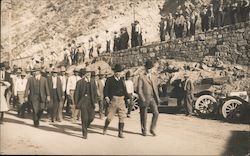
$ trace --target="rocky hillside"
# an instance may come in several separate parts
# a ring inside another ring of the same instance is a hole
[[[124,26],[128,27],[128,31],[130,32],[131,21],[133,23],[133,7],[135,11],[135,19],[140,21],[142,26],[144,35],[148,42],[154,41],[158,36],[158,24],[160,19],[160,15],[158,5],[162,6],[166,0],[150,0],[146,1],[142,0],[138,0],[134,4],[132,0],[69,0],[65,1],[59,0],[45,0],[41,1],[29,0],[2,0],[1,11],[2,20],[1,23],[1,44],[3,48],[3,52],[11,51],[11,59],[26,57],[26,56],[45,55],[52,51],[56,51],[59,55],[65,45],[74,38],[77,42],[86,42],[92,36],[99,34],[103,40],[102,36],[107,28],[112,32],[117,31]],[[4,59],[8,55],[4,54],[0,57]],[[12,1],[12,5],[8,4]]]
[[[1,43],[2,59],[6,61],[8,52],[11,51],[10,55],[11,59],[15,59],[32,56],[48,56],[51,51],[55,51],[58,55],[58,60],[62,60],[62,49],[73,39],[79,42],[87,42],[90,37],[94,37],[98,33],[100,37],[100,41],[104,41],[104,33],[107,28],[110,32],[119,31],[120,28],[124,26],[128,28],[128,32],[130,33],[131,25],[134,19],[140,21],[142,29],[144,41],[147,43],[159,41],[159,30],[158,26],[161,16],[165,16],[169,12],[175,12],[178,6],[184,7],[190,4],[194,5],[199,11],[201,4],[208,4],[211,0],[66,0],[44,0],[40,1],[32,0],[1,0]]]

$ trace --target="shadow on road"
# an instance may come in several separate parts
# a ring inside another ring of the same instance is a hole
[[[241,155],[249,155],[250,153],[250,132],[248,131],[232,131],[232,134],[227,143],[227,145],[225,151],[221,154],[226,156]]]
[[[122,132],[130,134],[134,134],[141,135],[141,133],[128,131],[125,130]],[[103,129],[103,126],[99,125],[92,124],[91,127],[101,129]],[[108,130],[115,131],[119,132],[118,131],[118,128],[110,127],[108,127]]]

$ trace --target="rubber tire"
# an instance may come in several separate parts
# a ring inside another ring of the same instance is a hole
[[[216,109],[216,104],[217,102],[215,98],[210,95],[204,95],[200,96],[196,101],[195,104],[195,108],[197,112],[199,115],[199,116],[204,117],[208,115],[210,115],[214,113]],[[207,113],[201,112],[201,111],[199,107],[200,102],[205,99],[206,99],[207,99],[213,102],[214,103],[213,108],[213,110],[211,112]]]

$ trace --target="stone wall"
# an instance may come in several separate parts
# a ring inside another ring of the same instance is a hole
[[[212,56],[217,57],[225,63],[245,65],[250,66],[250,21],[249,21],[245,23],[240,23],[233,25],[226,26],[221,29],[205,32],[207,33],[201,33],[196,35],[193,41],[190,41],[187,37],[180,40],[169,41],[158,43],[152,43],[152,44],[120,51],[113,53],[109,54],[105,53],[101,54],[100,59],[107,62],[112,66],[117,63],[121,63],[127,67],[132,67],[136,66],[143,65],[143,62],[147,59],[155,60],[163,58],[166,59],[173,59],[183,61],[196,62],[200,62],[206,56]]]

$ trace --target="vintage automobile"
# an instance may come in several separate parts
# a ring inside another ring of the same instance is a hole
[[[228,79],[227,77],[220,77],[218,78],[204,78],[199,81],[194,83],[194,107],[196,112],[199,116],[203,118],[217,115],[222,116],[225,120],[230,121],[241,121],[247,118],[250,113],[250,107],[249,98],[246,91],[242,92],[234,92],[224,93],[223,84],[227,83]],[[159,106],[159,112],[169,112],[170,109],[174,111],[173,106],[176,108],[179,113],[183,107],[184,102],[183,97],[184,92],[182,88],[181,79],[175,79],[171,84],[167,84],[160,89],[160,97],[162,102]]]

